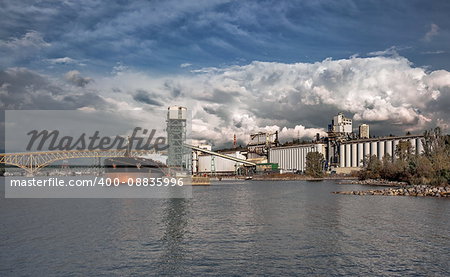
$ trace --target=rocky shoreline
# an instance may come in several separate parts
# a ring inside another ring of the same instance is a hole
[[[318,178],[311,177],[306,175],[292,174],[273,174],[269,175],[258,175],[252,176],[252,180],[265,181],[286,181],[295,180],[312,181],[333,180],[339,180],[343,182],[344,183],[348,184],[352,181],[357,181],[357,177],[347,176],[325,176]]]
[[[399,188],[388,188],[380,190],[356,191],[346,191],[332,192],[336,194],[353,195],[371,195],[394,196],[407,196],[426,197],[424,196],[431,197],[450,197],[450,186],[439,186],[441,187],[423,185],[413,186]]]
[[[364,180],[356,180],[340,181],[339,184],[351,184],[366,185],[377,186],[396,187],[404,187],[408,186],[408,182],[394,181],[383,180],[373,179],[368,179]]]

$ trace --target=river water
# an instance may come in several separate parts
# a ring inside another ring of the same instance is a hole
[[[314,182],[298,181],[279,182],[256,181],[221,181],[207,187],[193,187],[193,199],[0,199],[0,276],[81,276],[202,275],[214,274],[227,275],[331,275],[450,276],[450,199],[402,197],[335,195],[331,191],[369,189],[358,185],[341,185],[331,181]]]

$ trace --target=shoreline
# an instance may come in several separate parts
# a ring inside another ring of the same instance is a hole
[[[298,180],[311,181],[334,180],[342,180],[342,183],[348,183],[351,181],[357,181],[358,177],[348,176],[326,176],[318,178],[295,174],[278,174],[276,175],[269,175],[237,176],[210,176],[211,180],[218,180],[219,177],[223,180],[246,180],[247,177],[252,177],[247,180],[266,181],[283,181]]]
[[[380,190],[354,191],[343,191],[331,192],[335,194],[350,195],[370,195],[393,196],[404,196],[425,197],[429,197],[450,198],[450,185],[444,186],[417,185],[415,186],[410,186],[399,188],[388,188]]]
[[[351,184],[364,185],[373,186],[392,187],[407,187],[408,183],[407,182],[399,181],[390,181],[382,179],[368,179],[364,180],[351,180],[347,182],[345,181],[337,182],[340,184]]]
[[[349,181],[353,180],[357,180],[357,177],[347,176],[326,176],[318,178],[301,175],[297,175],[299,176],[263,176],[253,176],[252,180],[256,180],[261,181],[261,180],[268,181],[282,181],[297,180],[312,181],[333,180],[349,180]]]

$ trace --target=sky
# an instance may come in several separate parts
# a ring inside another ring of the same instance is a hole
[[[141,109],[145,117],[153,110],[175,105],[187,106],[192,112],[192,139],[220,146],[231,145],[235,133],[240,144],[246,143],[251,132],[279,130],[282,139],[302,138],[307,139],[325,131],[333,115],[340,111],[354,120],[354,129],[361,123],[369,123],[373,135],[380,136],[392,134],[417,133],[438,126],[448,133],[450,97],[450,2],[422,0],[372,1],[218,1],[211,0],[171,1],[100,1],[96,0],[32,1],[2,0],[0,6],[0,103],[4,109],[58,109],[69,110],[86,109],[126,111]]]

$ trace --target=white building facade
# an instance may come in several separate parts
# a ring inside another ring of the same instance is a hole
[[[242,166],[242,163],[241,163],[223,158],[217,156],[213,156],[208,154],[199,154],[195,162],[194,161],[195,166],[193,166],[193,173],[203,174],[204,173],[208,174],[212,173],[221,174],[234,174],[238,168]],[[220,152],[223,154],[238,158],[244,160],[247,158],[239,152],[241,151],[234,151],[232,152]]]
[[[269,163],[277,163],[279,168],[283,170],[292,171],[304,171],[306,163],[306,155],[310,152],[318,152],[322,154],[325,160],[326,150],[326,145],[321,143],[317,143],[315,144],[307,144],[290,146],[282,147],[278,147],[269,149]]]
[[[348,118],[343,115],[343,113],[338,113],[338,115],[334,116],[333,119],[332,124],[332,128],[333,132],[342,133],[352,133],[352,119]]]

